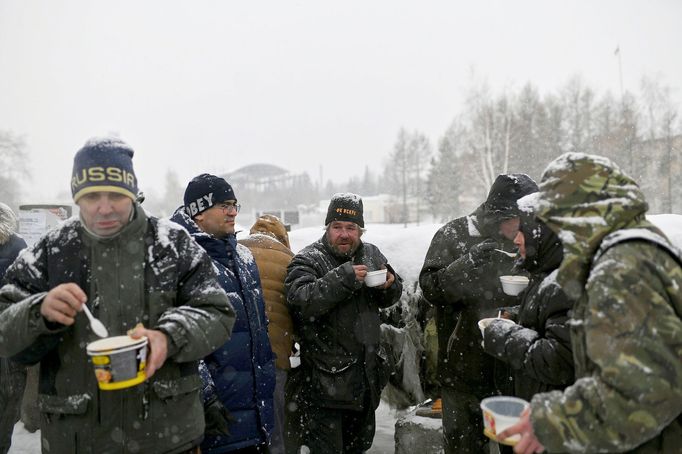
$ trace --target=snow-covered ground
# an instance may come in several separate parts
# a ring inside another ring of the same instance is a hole
[[[396,420],[406,412],[390,408],[385,402],[381,402],[376,414],[376,433],[373,444],[367,454],[392,454],[394,451],[394,428]],[[25,429],[23,424],[20,420],[15,426],[12,441],[12,445],[8,454],[34,454],[40,452],[40,432],[30,433]]]
[[[40,443],[40,430],[33,433],[28,432],[24,427],[23,423],[20,420],[15,426],[12,438],[12,444],[9,451],[9,454],[35,454],[41,452]]]
[[[442,224],[427,224],[419,226],[410,226],[406,228],[402,225],[368,224],[363,240],[377,245],[397,272],[401,275],[407,284],[416,282],[429,245],[433,236]],[[377,430],[374,443],[369,452],[375,454],[394,453],[393,435],[395,422],[402,412],[397,412],[382,402],[377,412]],[[30,434],[24,428],[20,421],[15,427],[12,446],[9,452],[13,454],[30,454],[40,452],[40,441],[39,432]],[[682,248],[682,215],[663,214],[648,216],[648,219],[661,228],[677,247]],[[290,232],[291,249],[295,252],[320,238],[323,233],[322,227],[298,229]],[[248,228],[244,231],[248,235]]]

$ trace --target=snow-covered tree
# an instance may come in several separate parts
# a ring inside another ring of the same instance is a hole
[[[431,161],[431,165],[427,181],[427,197],[432,215],[437,219],[444,222],[454,218],[460,215],[459,200],[460,193],[465,185],[460,184],[460,175],[458,169],[457,149],[462,147],[465,131],[461,124],[454,121],[439,142],[437,154]]]
[[[406,224],[410,219],[409,199],[414,196],[417,200],[416,209],[416,220],[419,222],[420,198],[424,197],[426,186],[425,182],[431,150],[429,140],[424,134],[417,131],[410,133],[404,128],[400,128],[392,152],[385,167],[384,176],[385,183],[390,191],[397,196],[400,201],[397,205],[397,221]]]

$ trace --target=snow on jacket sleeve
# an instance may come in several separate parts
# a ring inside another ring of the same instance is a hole
[[[564,391],[536,395],[532,401],[532,421],[535,433],[548,451],[601,452],[618,452],[630,450],[656,437],[677,430],[675,446],[679,449],[680,426],[674,422],[682,411],[682,309],[682,296],[679,290],[682,280],[680,269],[670,256],[650,245],[627,243],[610,248],[595,264],[586,287],[586,299],[576,303],[576,308],[584,303],[572,324],[578,333],[584,332],[584,348],[574,348],[578,380]]]
[[[170,337],[168,357],[172,357],[176,362],[199,360],[217,349],[229,339],[235,319],[235,312],[226,295],[218,283],[216,274],[211,260],[205,251],[183,230],[179,230],[177,251],[182,251],[178,258],[179,282],[175,306],[169,309],[160,316],[155,329],[160,329]]]

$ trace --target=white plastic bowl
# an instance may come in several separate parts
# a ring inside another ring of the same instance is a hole
[[[511,296],[516,296],[528,286],[529,280],[526,276],[516,276],[508,275],[506,276],[500,276],[499,280],[500,279],[504,293]]]
[[[364,282],[369,287],[374,287],[382,285],[386,282],[387,276],[387,269],[380,269],[382,270],[369,271],[366,276]]]
[[[503,318],[485,318],[480,320],[479,319],[478,326],[479,328],[482,336],[484,335],[484,331],[487,326],[494,320],[499,320],[505,323],[515,324],[515,322],[509,319]]]
[[[507,396],[494,396],[482,400],[480,406],[483,413],[484,425],[484,434],[488,437],[500,443],[513,446],[520,440],[520,435],[516,435],[502,440],[497,439],[497,434],[505,430],[509,427],[517,423],[523,410],[529,406],[528,402],[520,398]]]

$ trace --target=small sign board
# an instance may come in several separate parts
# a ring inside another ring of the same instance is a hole
[[[19,208],[19,233],[26,242],[28,246],[32,246],[43,235],[50,229],[56,226],[70,217],[72,211],[72,207],[68,205],[21,205]]]

